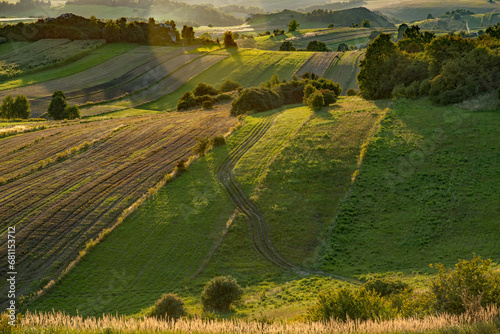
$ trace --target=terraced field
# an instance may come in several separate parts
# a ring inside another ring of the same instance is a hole
[[[105,40],[79,40],[71,41],[67,39],[46,39],[20,46],[7,53],[0,55],[0,79],[4,79],[56,66],[78,59],[91,52],[91,51],[104,45]]]
[[[21,77],[9,79],[0,83],[0,90],[7,90],[35,84],[56,79],[69,76],[89,69],[133,49],[139,46],[135,44],[125,43],[114,43],[110,44],[107,44],[91,52],[82,58],[68,64],[29,74],[22,75]],[[20,43],[31,43],[29,42],[10,42],[15,44]],[[108,66],[112,65],[112,61],[106,65]],[[119,63],[119,58],[116,59]]]
[[[124,94],[145,88],[155,83],[163,76],[169,75],[169,71],[175,70],[177,66],[182,65],[188,58],[178,58],[177,62],[164,69],[162,65],[175,58],[183,55],[188,49],[177,49],[170,47],[148,47],[144,46],[132,50],[84,71],[73,75],[20,88],[0,92],[0,97],[10,94],[22,94],[29,97],[32,107],[32,116],[38,116],[46,112],[52,93],[56,90],[63,90],[72,103],[77,104],[87,102],[85,98],[76,99],[73,103],[72,98],[81,97],[85,95],[90,95],[88,100],[95,102],[103,100],[116,98]]]
[[[342,95],[346,95],[346,92],[349,88],[358,89],[357,82],[357,76],[360,70],[359,66],[359,62],[362,58],[364,56],[364,52],[356,51],[347,51],[339,54],[339,58],[332,62],[328,68],[324,73],[324,77],[328,78],[340,83],[341,87],[343,88]]]
[[[312,56],[297,70],[295,74],[299,76],[307,72],[316,74],[320,76],[324,76],[325,72],[330,67],[335,65],[331,64],[336,61],[338,57],[337,58],[338,53],[332,52],[318,52]]]
[[[191,155],[191,150],[197,136],[211,136],[226,132],[237,120],[227,117],[227,111],[208,111],[202,112],[140,117],[94,122],[82,122],[60,123],[46,129],[0,139],[0,160],[1,172],[4,182],[0,186],[0,206],[1,234],[5,233],[8,226],[16,226],[16,242],[24,246],[19,249],[16,260],[19,273],[16,287],[21,294],[38,288],[63,269],[83,248],[86,242],[114,222],[119,214],[161,179],[166,173],[170,172],[178,161]],[[6,240],[0,246],[3,263],[6,263]],[[1,288],[5,292],[6,285],[2,283]]]
[[[298,32],[289,32],[283,35],[275,36],[266,36],[256,37],[257,44],[257,48],[267,50],[279,50],[280,45],[285,41],[291,41],[296,49],[306,49],[309,42],[314,41],[320,41],[325,42],[332,51],[336,51],[338,46],[341,42],[344,42],[350,46],[355,45],[365,44],[368,42],[368,38],[372,30],[367,28],[344,28],[305,30],[301,30]],[[378,30],[388,33],[394,33],[396,29],[388,29],[384,28]]]
[[[221,54],[229,56],[217,63],[185,83],[176,91],[171,94],[168,94],[151,103],[140,106],[140,108],[155,110],[163,110],[175,107],[179,99],[184,92],[192,90],[198,83],[203,82],[218,86],[227,79],[238,81],[244,87],[257,86],[262,82],[269,80],[272,75],[277,74],[281,78],[289,79],[296,70],[313,54],[309,52],[272,52],[257,50],[235,50],[228,53],[225,52]],[[217,55],[216,51],[213,55]]]

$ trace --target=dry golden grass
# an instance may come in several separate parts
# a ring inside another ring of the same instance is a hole
[[[224,320],[220,321],[196,319],[183,319],[176,321],[167,322],[151,318],[143,318],[137,319],[105,315],[101,318],[84,318],[80,316],[71,316],[61,313],[27,313],[16,330],[21,332],[80,333],[101,333],[111,329],[115,332],[124,333],[249,333],[299,333],[303,334],[314,333],[365,333],[426,332],[445,328],[470,325],[474,322],[481,323],[490,323],[499,319],[500,311],[498,307],[492,306],[483,309],[473,314],[467,314],[459,316],[445,314],[434,316],[428,316],[421,319],[417,318],[397,319],[386,321],[358,321],[350,320],[346,322],[329,321],[324,323],[318,322],[306,323],[302,322],[290,323],[282,322],[269,324],[265,322],[236,320]]]

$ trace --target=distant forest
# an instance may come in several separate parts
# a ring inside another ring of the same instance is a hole
[[[1,1],[0,4],[0,13],[9,13],[27,10],[33,9],[39,7],[50,7],[50,1],[45,2],[42,0],[41,1],[35,0],[19,0],[21,1],[15,3],[11,3],[6,1]]]
[[[195,40],[193,27],[184,26],[181,32],[179,32],[174,21],[167,21],[164,23],[158,23],[151,17],[148,22],[133,21],[128,22],[126,18],[122,18],[115,20],[102,21],[93,17],[89,19],[69,13],[54,18],[40,19],[35,23],[25,24],[21,22],[15,25],[6,25],[0,28],[0,36],[5,38],[9,41],[35,41],[46,38],[67,38],[71,40],[94,39],[104,39],[108,42],[126,42],[156,45],[165,45],[190,43]]]

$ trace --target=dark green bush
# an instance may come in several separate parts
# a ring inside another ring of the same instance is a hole
[[[71,106],[67,106],[64,111],[66,117],[70,120],[80,118],[80,114],[78,106],[74,105],[69,105]]]
[[[312,108],[312,109],[317,110],[321,109],[325,103],[324,102],[324,98],[323,94],[319,91],[316,91],[310,95],[307,99],[307,105]]]
[[[177,161],[176,167],[177,171],[181,173],[185,172],[187,169],[186,164],[186,160],[184,159]]]
[[[172,319],[178,319],[186,314],[183,301],[177,296],[174,294],[163,294],[160,299],[156,302],[152,311],[151,310],[151,315],[161,319],[171,320]]]
[[[219,87],[220,92],[227,92],[232,91],[237,89],[242,86],[237,82],[229,79],[228,79],[221,84],[220,89]]]
[[[214,136],[211,140],[211,145],[214,147],[216,147],[224,145],[226,143],[225,138],[223,135],[216,135],[218,136]]]
[[[214,102],[211,100],[206,100],[208,101],[203,101],[202,103],[202,107],[205,109],[212,109],[214,105]]]
[[[436,311],[457,314],[464,313],[470,305],[468,301],[475,298],[480,301],[481,306],[492,304],[500,305],[500,273],[494,272],[491,268],[492,260],[484,260],[479,256],[474,256],[471,261],[462,260],[456,264],[454,269],[447,269],[443,264],[435,264],[433,267],[439,270],[437,278],[431,283],[431,292],[434,296],[436,301],[435,307]]]
[[[196,99],[191,92],[185,92],[179,100],[177,106],[177,110],[186,110],[194,107],[199,104],[198,103]]]
[[[389,318],[394,315],[395,311],[378,295],[372,291],[368,291],[363,287],[354,290],[347,287],[342,288],[329,292],[320,294],[315,305],[308,309],[308,314],[311,320],[318,321],[333,319],[344,321],[351,319],[367,320],[384,319]]]
[[[350,88],[349,88],[346,93],[347,96],[354,96],[358,94],[358,91],[356,89]]]
[[[231,114],[235,115],[239,115],[251,111],[260,112],[273,109],[279,107],[283,104],[283,100],[281,96],[277,93],[271,89],[267,88],[259,87],[251,87],[253,88],[244,89],[240,92],[238,97],[232,101]]]
[[[207,84],[202,82],[195,86],[195,87],[193,90],[193,95],[195,96],[212,95],[216,95],[218,94],[218,90],[211,85]]]
[[[214,102],[214,97],[210,95],[206,94],[207,95],[200,96],[196,96],[195,98],[196,102],[198,105],[201,104],[206,101],[210,101]]]
[[[196,138],[197,142],[193,149],[193,152],[198,155],[201,156],[203,156],[209,148],[210,144],[210,142],[209,138],[202,138],[198,137]]]
[[[215,97],[215,101],[217,102],[231,100],[232,98],[232,96],[228,94],[223,93],[221,94],[220,94]]]
[[[323,96],[324,102],[324,106],[328,106],[336,102],[337,100],[335,93],[331,91],[327,90],[322,90],[321,92]]]
[[[317,91],[317,88],[313,85],[309,83],[310,84],[305,85],[303,92],[304,92],[303,99],[304,103],[308,104],[307,100],[308,102],[309,97]]]
[[[214,278],[205,285],[201,295],[201,300],[205,311],[221,311],[226,312],[230,311],[231,306],[234,305],[241,300],[243,293],[242,288],[238,285],[237,281],[230,276],[222,276]]]
[[[372,279],[367,282],[364,286],[368,291],[373,291],[382,297],[391,295],[392,294],[397,294],[401,293],[406,290],[410,290],[409,285],[403,282],[399,281],[392,281],[381,279]]]

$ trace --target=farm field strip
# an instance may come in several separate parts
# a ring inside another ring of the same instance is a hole
[[[154,101],[166,95],[175,91],[185,83],[191,79],[225,58],[225,56],[208,55],[202,56],[195,55],[187,56],[188,59],[192,59],[191,61],[176,68],[174,63],[171,64],[171,72],[158,81],[149,83],[152,84],[143,89],[126,96],[102,105],[91,106],[87,108],[82,108],[81,113],[86,116],[96,115],[102,112],[102,106],[106,107],[105,112],[110,112],[127,108],[134,108],[146,103]]]
[[[23,75],[22,77],[10,79],[0,83],[0,91],[5,90],[13,89],[36,84],[41,82],[45,82],[76,74],[98,66],[103,63],[126,52],[138,47],[137,45],[125,43],[115,43],[111,44],[107,44],[91,52],[86,56],[69,64],[60,66],[56,68],[45,70],[30,74]],[[101,67],[107,70],[114,62],[108,62],[106,67]],[[69,84],[74,84],[74,82],[70,82]]]
[[[325,78],[331,79],[339,83],[343,89],[342,95],[345,95],[347,90],[350,88],[358,89],[357,82],[357,76],[360,70],[359,66],[359,62],[364,55],[364,52],[354,51],[348,51],[340,54],[340,59],[332,64],[326,71],[324,75]]]
[[[141,109],[160,110],[170,109],[175,107],[179,99],[184,92],[192,90],[198,83],[203,82],[208,83],[217,87],[226,79],[230,79],[239,82],[243,87],[258,86],[261,82],[269,80],[273,74],[278,74],[280,78],[289,78],[312,54],[308,52],[280,52],[280,53],[256,50],[238,50],[233,52],[226,58],[197,75],[178,88],[175,92],[166,95],[152,102],[140,106]]]
[[[1,224],[3,234],[7,225],[16,227],[16,239],[25,244],[24,251],[18,254],[18,267],[23,268],[23,275],[19,279],[19,290],[26,292],[30,284],[38,280],[53,276],[72,260],[85,243],[111,224],[118,215],[174,167],[177,161],[190,155],[190,148],[194,145],[196,136],[209,136],[225,132],[236,120],[218,112],[201,112],[115,120],[108,121],[112,129],[128,121],[129,125],[112,134],[104,144],[97,144],[80,153],[21,178],[0,186],[0,216],[5,224]],[[201,129],[198,124],[211,124]],[[47,137],[42,141],[49,141],[54,137]],[[7,247],[3,243],[0,249]]]
[[[332,62],[336,60],[338,53],[334,52],[327,52],[329,53],[322,52],[318,52],[313,55],[297,70],[295,74],[299,76],[307,72],[316,74],[323,77],[325,73],[329,66],[331,66]]]
[[[0,98],[9,94],[17,95],[21,94],[25,95],[30,99],[33,116],[41,115],[47,108],[51,98],[52,93],[57,90],[63,90],[68,97],[88,94],[128,82],[145,73],[174,57],[180,55],[189,48],[178,49],[170,47],[156,48],[151,51],[149,47],[142,46],[127,52],[87,70],[77,73],[73,75],[12,90],[0,91]],[[172,51],[172,55],[168,54]]]
[[[56,66],[59,64],[73,60],[80,57],[105,44],[105,40],[79,40],[71,41],[67,39],[49,39],[47,40],[42,40],[32,43],[0,56],[0,78],[6,78],[40,70],[52,66]]]
[[[97,87],[79,91],[69,94],[68,100],[72,103],[81,105],[88,102],[93,103],[101,101],[109,101],[144,89],[154,84],[195,59],[201,55],[176,52],[173,54],[168,54],[159,59],[158,64],[147,64],[115,80]]]

